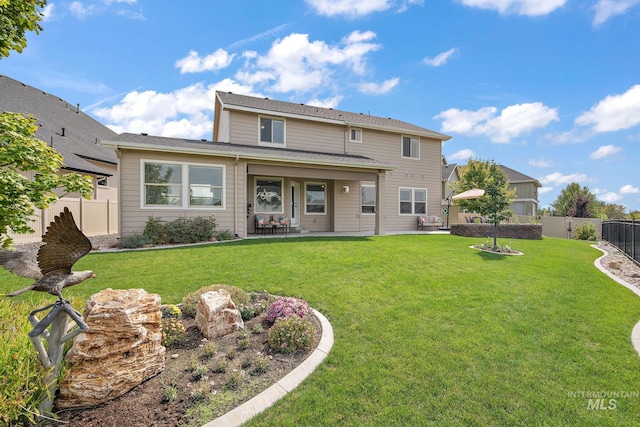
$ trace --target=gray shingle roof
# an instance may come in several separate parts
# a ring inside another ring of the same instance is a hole
[[[100,145],[99,140],[113,137],[118,134],[84,113],[75,106],[60,98],[0,74],[0,111],[15,112],[34,115],[39,128],[35,136],[39,139],[54,147],[64,158],[64,167],[68,169],[100,175],[111,175],[110,173],[84,159],[90,159],[112,164],[116,164],[117,160],[114,150]]]
[[[524,182],[531,182],[535,184],[539,187],[542,186],[538,180],[536,179],[521,173],[503,165],[498,165],[506,174],[509,181],[513,183]]]
[[[379,117],[361,113],[355,113],[307,105],[254,97],[218,91],[216,94],[224,108],[268,113],[316,120],[331,121],[337,124],[352,125],[358,127],[384,130],[402,133],[408,133],[443,140],[450,140],[450,136],[446,135],[396,119]]]
[[[443,164],[441,168],[442,172],[442,180],[445,181],[449,180],[451,176],[455,170],[457,166],[457,164],[453,163],[455,164]]]
[[[395,169],[394,165],[386,164],[365,156],[323,153],[308,151],[264,147],[198,140],[153,136],[142,134],[123,133],[113,138],[102,140],[103,144],[107,146],[146,150],[161,151],[180,153],[191,153],[214,156],[233,157],[238,156],[243,159],[262,160],[308,164],[351,167],[370,169]]]

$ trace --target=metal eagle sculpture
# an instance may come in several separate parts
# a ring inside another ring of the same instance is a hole
[[[75,285],[95,276],[91,270],[74,272],[71,269],[75,262],[91,251],[92,246],[90,241],[78,228],[69,209],[65,207],[63,212],[54,218],[42,239],[44,244],[39,248],[35,261],[32,253],[0,250],[0,264],[6,269],[17,275],[36,280],[31,285],[6,295],[11,297],[16,296],[31,290],[45,292],[59,297],[60,301],[64,301],[61,291],[67,287]]]

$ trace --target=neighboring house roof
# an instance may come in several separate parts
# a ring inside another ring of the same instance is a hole
[[[498,165],[505,173],[508,179],[512,183],[522,183],[529,182],[533,183],[537,187],[542,187],[542,184],[536,179],[528,176],[503,165]]]
[[[332,166],[353,167],[367,169],[393,169],[397,166],[383,163],[367,157],[354,155],[323,153],[308,151],[254,146],[199,140],[153,136],[142,134],[123,133],[114,138],[102,140],[103,145],[119,148],[193,154],[227,157],[236,157],[251,160],[265,160],[304,164]]]
[[[457,164],[453,163],[455,164],[443,164],[441,168],[442,170],[442,180],[444,181],[448,181],[452,179],[453,178],[452,174],[453,175],[457,168]]]
[[[85,159],[116,165],[117,159],[114,150],[103,146],[99,143],[100,139],[112,138],[118,134],[81,111],[78,106],[73,106],[66,101],[60,98],[0,74],[0,112],[17,112],[33,115],[39,128],[34,136],[52,146],[63,156],[64,169],[106,176],[112,175],[108,172]]]
[[[230,92],[217,91],[216,95],[222,105],[223,109],[244,111],[261,114],[267,114],[344,125],[350,125],[355,127],[397,132],[427,137],[445,141],[452,137],[396,119],[379,117],[361,113],[354,113],[302,104],[300,104],[235,94]]]

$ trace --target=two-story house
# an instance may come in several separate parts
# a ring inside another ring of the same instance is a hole
[[[380,235],[390,231],[414,230],[418,216],[439,215],[441,208],[441,144],[451,137],[399,120],[223,92],[216,93],[212,141],[158,137],[126,133],[102,143],[117,150],[121,186],[120,195],[120,235],[141,231],[150,215],[168,220],[183,216],[214,215],[219,228],[243,236],[254,232],[255,216],[278,219],[287,216],[293,229],[301,231],[346,232],[370,231]]]

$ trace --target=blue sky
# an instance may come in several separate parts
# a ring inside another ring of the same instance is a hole
[[[217,1],[87,0],[83,1],[48,1],[40,35],[30,34],[27,49],[0,60],[0,73],[58,96],[75,105],[118,132],[145,132],[156,135],[211,139],[215,90],[221,90],[396,118],[453,136],[442,148],[449,163],[465,164],[468,158],[493,160],[540,180],[543,185],[539,197],[542,207],[549,206],[571,181],[588,187],[602,201],[624,205],[629,210],[640,210],[640,41],[640,0],[379,0]]]

